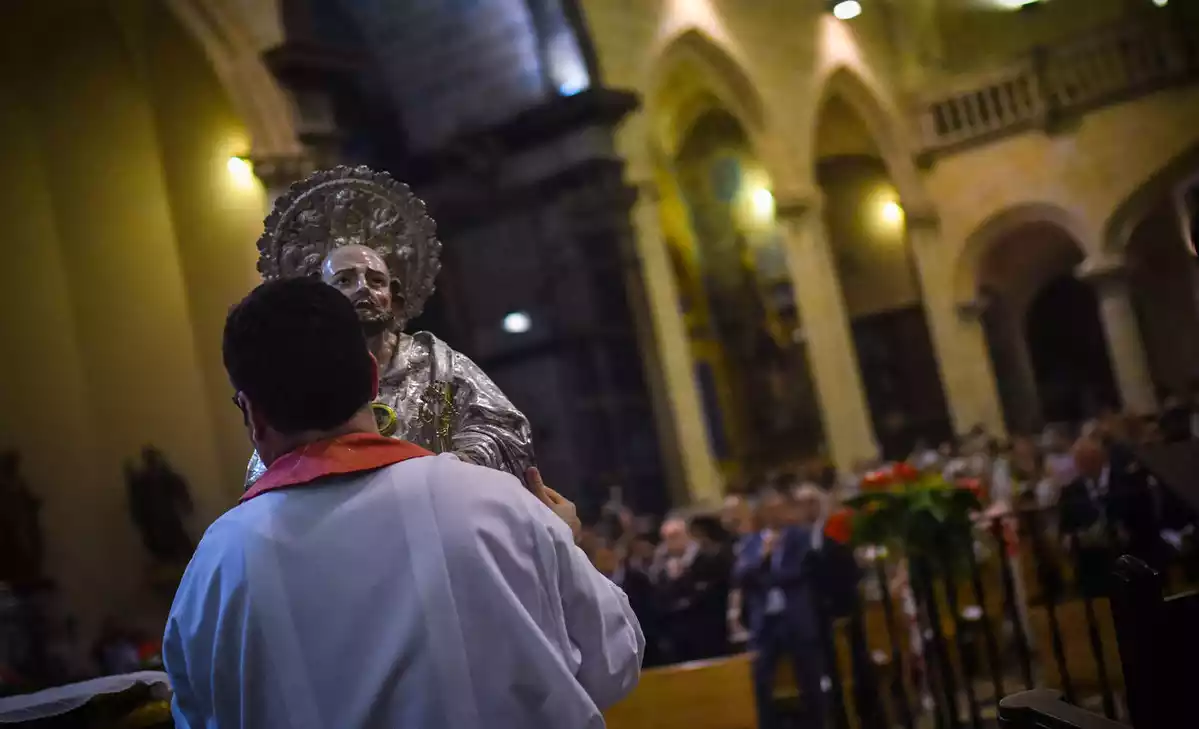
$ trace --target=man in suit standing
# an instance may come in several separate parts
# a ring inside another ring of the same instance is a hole
[[[1110,448],[1097,438],[1083,437],[1074,445],[1073,454],[1078,477],[1063,488],[1059,502],[1059,531],[1076,560],[1078,586],[1084,594],[1093,597],[1106,594],[1112,567],[1120,549],[1153,562],[1159,547],[1153,504],[1153,495],[1147,473],[1125,448]]]
[[[661,543],[650,573],[657,599],[658,610],[669,661],[679,663],[712,658],[724,654],[727,649],[726,618],[728,583],[727,562],[721,570],[718,561],[705,551],[692,534],[687,520],[680,516],[669,516],[661,526]]]
[[[742,591],[743,617],[750,634],[750,648],[754,650],[753,679],[761,729],[774,729],[781,724],[772,702],[777,663],[786,656],[792,661],[803,705],[802,726],[817,729],[824,725],[824,698],[822,688],[824,665],[820,628],[815,603],[813,575],[807,557],[814,547],[809,528],[788,525],[793,507],[789,495],[771,489],[761,496],[760,513],[763,529],[747,537],[734,568],[734,582]]]

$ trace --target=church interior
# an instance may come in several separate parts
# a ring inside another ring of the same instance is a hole
[[[1095,717],[1142,729],[1117,597],[1095,590],[1063,523],[1081,441],[1105,443],[1104,474],[1144,472],[1147,516],[1113,528],[1108,552],[1144,558],[1176,593],[1199,581],[1199,461],[1199,371],[1199,6],[1185,0],[246,0],[7,0],[0,12],[0,217],[7,223],[0,373],[0,724],[6,697],[115,672],[109,648],[157,642],[179,578],[204,530],[242,496],[251,447],[221,356],[227,313],[261,281],[256,244],[271,206],[304,176],[339,164],[385,170],[424,200],[443,246],[434,296],[407,331],[429,331],[472,360],[528,419],[544,481],[576,504],[585,527],[580,545],[605,576],[645,573],[644,595],[621,583],[656,650],[633,694],[604,713],[611,728],[740,729],[760,725],[753,635],[747,645],[726,563],[712,602],[721,647],[701,656],[683,650],[701,617],[662,602],[669,524],[682,519],[695,550],[736,557],[740,537],[758,533],[766,491],[785,493],[789,518],[847,549],[850,607],[827,597],[823,728],[995,727],[1003,695],[1051,687]],[[968,513],[903,488],[907,463],[949,491],[980,491]],[[969,540],[959,568],[919,548],[923,528]],[[783,726],[812,704],[785,667],[774,686]],[[883,524],[884,501],[908,515]],[[157,670],[152,647],[132,668]]]

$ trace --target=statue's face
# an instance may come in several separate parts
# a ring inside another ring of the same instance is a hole
[[[323,263],[321,271],[323,281],[342,292],[354,305],[360,320],[368,334],[374,334],[393,326],[402,327],[402,317],[403,299],[399,296],[384,259],[373,249],[359,245],[346,245],[335,249],[328,254]]]

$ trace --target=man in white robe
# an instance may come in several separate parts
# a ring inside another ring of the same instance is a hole
[[[343,295],[316,280],[292,279],[263,284],[231,312],[225,331],[225,362],[252,440],[269,468],[237,505],[208,528],[180,584],[166,629],[162,654],[174,689],[173,711],[178,727],[349,729],[371,727],[566,729],[603,726],[601,710],[624,696],[637,682],[645,640],[624,594],[594,568],[575,543],[577,521],[571,504],[534,478],[534,495],[510,474],[469,464],[378,434],[370,405],[379,379],[352,306]]]

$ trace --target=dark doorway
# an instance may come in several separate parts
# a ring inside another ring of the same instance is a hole
[[[1052,280],[1035,296],[1026,314],[1026,335],[1045,422],[1076,422],[1095,416],[1105,407],[1118,407],[1120,402],[1112,373],[1105,335],[1099,318],[1097,298],[1091,287],[1067,273]]]
[[[936,443],[951,439],[953,434],[939,375],[939,370],[922,308],[915,306],[857,318],[851,323],[864,386],[875,432],[885,459],[905,459],[919,440]]]

